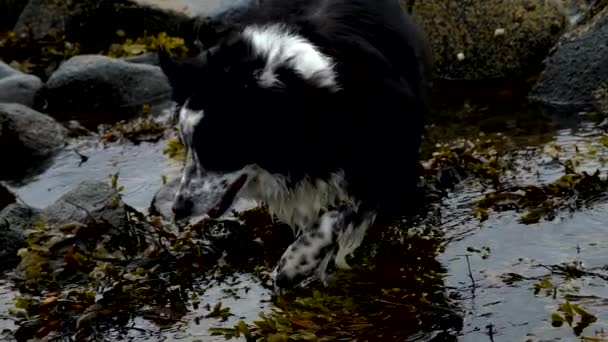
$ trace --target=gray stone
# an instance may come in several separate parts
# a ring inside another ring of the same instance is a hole
[[[19,103],[29,107],[34,106],[34,99],[37,92],[43,85],[42,81],[37,76],[25,74],[19,74],[0,79],[0,102],[15,103]]]
[[[106,183],[89,181],[76,186],[51,205],[42,210],[34,209],[18,203],[10,204],[0,212],[0,271],[15,267],[19,261],[17,254],[19,249],[25,247],[25,232],[40,223],[56,228],[62,225],[74,223],[89,224],[94,220],[107,222],[117,229],[123,229],[128,224],[127,211],[126,207],[115,191]]]
[[[22,72],[12,67],[0,60],[0,80],[7,77],[23,74]]]
[[[46,161],[58,150],[64,146],[67,129],[50,117],[22,105],[14,103],[0,103],[0,142],[2,157],[2,167],[0,167],[0,179],[21,179],[25,171]]]
[[[174,199],[176,193],[179,188],[181,177],[175,177],[162,186],[154,196],[150,208],[150,214],[154,215],[158,215],[167,220],[171,220],[173,217],[172,207]]]
[[[93,220],[104,221],[119,229],[128,224],[127,213],[125,205],[120,198],[118,193],[113,189],[107,183],[95,181],[88,181],[78,185],[58,199],[57,201],[43,210],[46,223],[53,225],[60,225],[72,223],[78,223],[87,224],[92,222]]]
[[[130,63],[123,60],[97,55],[81,55],[70,59],[54,72],[38,94],[36,103],[49,114],[62,120],[75,119],[88,126],[125,119],[140,112],[144,104],[152,104],[166,102],[170,97],[171,89],[165,76],[159,67],[143,64]]]
[[[21,248],[25,247],[25,234],[26,230],[34,228],[37,222],[41,220],[41,215],[37,210],[18,203],[14,203],[0,211],[0,271],[2,271],[13,268],[20,262],[17,253]]]
[[[546,68],[530,94],[531,101],[545,105],[550,108],[560,112],[568,112],[593,110],[599,103],[608,101],[608,7],[585,25],[571,32],[560,41],[554,52],[545,62]]]

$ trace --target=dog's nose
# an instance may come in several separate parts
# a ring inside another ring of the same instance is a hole
[[[172,209],[172,210],[174,214],[174,219],[177,221],[187,217],[190,216],[192,209],[193,205],[191,201],[179,199],[177,197],[173,204]]]

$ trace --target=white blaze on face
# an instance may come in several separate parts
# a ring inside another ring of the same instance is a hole
[[[289,30],[285,25],[279,24],[263,26],[252,25],[245,28],[243,35],[251,44],[255,53],[266,60],[266,65],[261,71],[258,80],[259,84],[264,87],[280,86],[282,82],[277,78],[276,71],[279,67],[287,67],[294,71],[306,80],[314,80],[317,87],[328,88],[335,91],[339,89],[334,68],[334,63],[330,57],[320,52],[317,47],[305,38]]]
[[[180,134],[182,139],[182,143],[189,149],[191,146],[194,133],[196,127],[204,117],[204,110],[192,110],[187,107],[188,102],[186,102],[180,110],[179,116],[179,120]]]

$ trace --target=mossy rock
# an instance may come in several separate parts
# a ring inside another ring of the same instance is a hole
[[[426,33],[433,52],[435,73],[437,78],[443,80],[464,80],[469,81],[524,78],[539,72],[543,60],[566,28],[567,24],[565,12],[557,2],[541,0],[514,0],[510,1],[492,0],[426,0],[422,1],[402,0],[402,6],[410,11]]]

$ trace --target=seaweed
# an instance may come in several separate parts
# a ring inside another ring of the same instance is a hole
[[[273,308],[268,312],[260,313],[259,319],[248,324],[242,321],[232,328],[214,328],[211,333],[229,338],[243,336],[249,341],[293,341],[298,340],[337,341],[366,340],[385,341],[405,340],[407,336],[434,332],[444,337],[449,336],[450,329],[458,330],[462,323],[443,287],[443,269],[435,258],[442,245],[429,230],[419,234],[409,232],[405,225],[396,223],[388,226],[373,226],[368,241],[351,261],[352,269],[347,271],[338,271],[332,281],[326,285],[315,282],[273,297]]]
[[[168,128],[163,124],[153,119],[149,114],[150,108],[150,104],[144,104],[141,110],[141,114],[133,120],[122,120],[110,127],[101,127],[101,141],[104,143],[111,143],[119,141],[127,141],[135,144],[139,144],[143,142],[157,142],[163,138]]]
[[[264,206],[234,214],[238,220],[214,220],[207,218],[183,228],[179,234],[155,217],[147,217],[127,206],[129,223],[126,227],[115,227],[100,219],[87,224],[78,223],[56,226],[42,222],[27,234],[27,247],[19,251],[21,262],[12,277],[20,293],[13,311],[19,327],[15,335],[18,341],[39,338],[88,340],[123,334],[133,328],[126,324],[138,316],[159,326],[170,326],[200,305],[197,289],[211,281],[225,281],[239,272],[254,274],[270,288],[270,272],[293,237],[290,227],[276,222]],[[273,296],[273,311],[260,313],[260,320],[249,324],[242,322],[234,328],[214,329],[213,333],[228,336],[247,336],[275,341],[307,338],[349,340],[360,337],[388,340],[401,339],[414,333],[457,330],[462,321],[455,313],[443,285],[443,270],[436,257],[442,247],[438,233],[427,227],[418,232],[408,230],[405,223],[397,222],[386,226],[374,226],[368,241],[351,261],[352,270],[337,272],[335,278],[326,286],[318,282]],[[229,309],[217,302],[206,316],[224,321],[232,315]],[[120,201],[119,175],[113,175],[110,182]]]
[[[482,221],[487,218],[487,211],[491,209],[498,211],[513,210],[525,212],[520,216],[520,223],[527,224],[537,223],[542,219],[552,220],[560,210],[575,210],[596,200],[608,190],[608,179],[597,169],[592,175],[584,171],[580,172],[576,171],[572,160],[568,160],[563,165],[564,174],[553,182],[548,184],[540,185],[515,186],[495,191],[485,195],[477,202],[476,212]]]
[[[154,35],[146,34],[140,37],[127,37],[123,31],[118,31],[114,39],[115,43],[108,46],[100,46],[98,42],[92,41],[71,41],[64,35],[53,33],[39,39],[34,39],[26,33],[16,33],[12,31],[0,31],[0,58],[17,69],[27,73],[33,74],[45,80],[58,68],[61,63],[75,56],[85,54],[99,54],[119,58],[139,55],[148,52],[156,52],[161,44],[169,53],[179,56],[185,56],[192,52],[183,38],[171,36],[164,31]]]
[[[145,34],[144,36],[135,38],[127,38],[125,32],[120,29],[117,33],[117,37],[125,40],[111,45],[108,50],[101,53],[112,57],[117,58],[135,56],[150,52],[158,52],[159,47],[162,46],[170,53],[179,56],[185,56],[189,54],[189,49],[183,38],[169,36],[166,32],[162,32],[155,35],[149,35]]]
[[[163,154],[167,155],[170,158],[181,162],[185,161],[186,155],[186,149],[182,142],[177,138],[173,138],[167,141],[167,147],[163,150]]]

